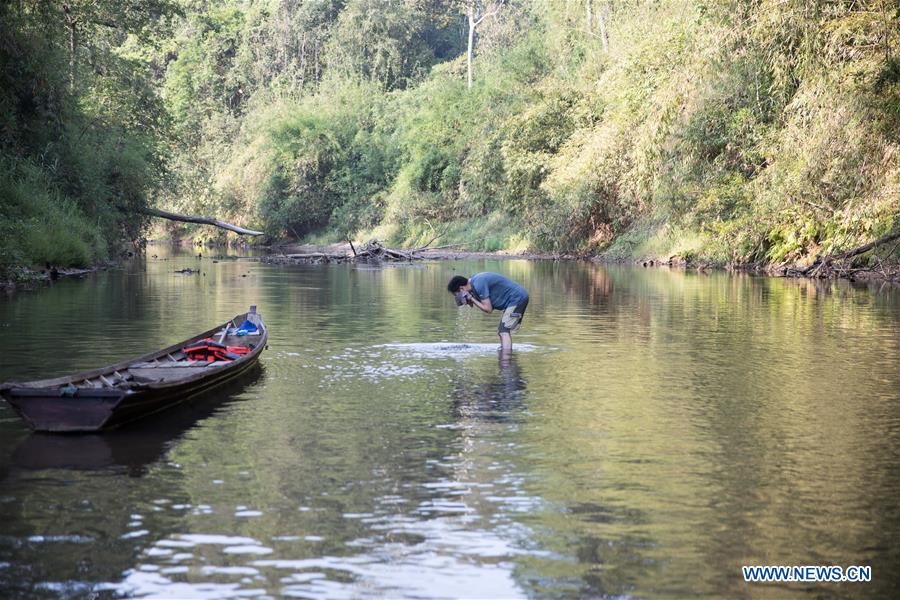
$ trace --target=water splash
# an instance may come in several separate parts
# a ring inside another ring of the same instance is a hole
[[[454,338],[459,339],[466,339],[471,333],[473,316],[475,309],[466,305],[458,307],[454,331]]]
[[[376,347],[389,349],[407,354],[430,358],[440,357],[455,358],[462,358],[470,356],[496,354],[499,349],[499,343],[471,343],[449,342],[437,342],[433,343],[392,343],[380,345]],[[531,352],[539,348],[531,344],[514,344],[514,352]]]

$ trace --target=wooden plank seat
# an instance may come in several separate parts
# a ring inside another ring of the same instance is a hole
[[[207,371],[207,367],[203,366],[180,366],[176,367],[174,366],[161,366],[149,368],[130,368],[129,371],[133,377],[133,381],[140,383],[149,383],[165,381],[171,381],[179,379],[184,379],[197,373]],[[222,361],[222,365],[227,364]]]
[[[180,361],[182,362],[166,363],[165,362],[157,363],[152,362],[136,363],[128,367],[129,372],[135,369],[152,369],[163,368],[167,369],[178,368],[204,368],[228,364],[229,361]]]

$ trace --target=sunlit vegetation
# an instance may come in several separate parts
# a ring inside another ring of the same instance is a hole
[[[26,57],[0,72],[6,128],[2,201],[20,218],[76,224],[66,229],[68,262],[88,262],[108,252],[110,240],[139,237],[141,222],[110,207],[156,200],[167,209],[214,215],[267,231],[267,240],[335,241],[375,236],[393,243],[418,243],[444,232],[444,242],[472,241],[471,248],[590,252],[725,262],[799,262],[854,247],[900,227],[900,135],[900,11],[888,0],[711,2],[624,0],[509,0],[505,2],[349,0],[291,1],[183,0],[174,6],[137,1],[109,4],[109,13],[150,5],[142,21],[127,20],[117,29],[85,25],[71,66],[65,14],[42,2],[20,2],[4,9],[4,55]],[[41,242],[2,235],[5,264],[49,260]],[[203,239],[226,234],[198,228],[171,232]],[[29,109],[26,90],[40,90],[39,103]],[[50,45],[37,42],[40,27],[50,32]],[[78,10],[101,11],[103,1]]]

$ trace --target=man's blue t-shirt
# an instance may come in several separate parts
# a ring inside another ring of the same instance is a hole
[[[472,276],[469,280],[478,300],[484,300],[490,298],[492,307],[496,309],[505,309],[510,306],[518,305],[528,299],[528,293],[524,288],[511,280],[499,274],[491,272],[483,272]]]

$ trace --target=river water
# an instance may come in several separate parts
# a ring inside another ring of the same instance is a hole
[[[411,266],[279,266],[172,254],[0,300],[0,380],[42,378],[138,355],[207,329],[256,303],[271,328],[269,346],[253,374],[172,411],[107,435],[53,436],[31,434],[6,404],[0,405],[0,591],[2,596],[303,597],[604,597],[627,598],[742,597],[897,597],[900,593],[900,291],[867,286],[571,263],[487,260],[424,263]],[[496,316],[456,306],[444,287],[451,276],[484,270],[503,272],[528,287],[532,299],[512,357],[497,355]],[[741,565],[871,565],[870,583],[744,583]],[[200,266],[200,275],[174,274],[174,270]]]

